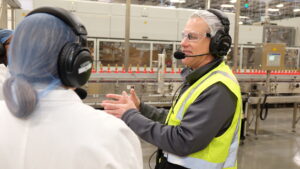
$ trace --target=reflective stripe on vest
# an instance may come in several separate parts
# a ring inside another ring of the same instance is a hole
[[[190,169],[222,169],[224,164],[225,163],[211,163],[204,160],[191,157],[182,157],[169,153],[168,152],[167,157],[168,162],[176,164]]]
[[[168,162],[176,164],[187,168],[194,169],[221,169],[225,168],[234,167],[236,164],[236,159],[238,150],[239,140],[239,125],[237,125],[234,135],[234,138],[230,146],[229,153],[229,154],[225,162],[223,163],[214,163],[206,161],[205,160],[191,157],[181,157],[170,153],[164,152],[166,155]],[[240,124],[240,119],[239,122]]]
[[[223,168],[225,168],[234,167],[236,164],[237,157],[239,142],[239,127],[240,119],[238,122],[238,126],[237,124],[236,129],[234,134],[234,138],[230,146],[229,152],[228,156],[226,160]]]

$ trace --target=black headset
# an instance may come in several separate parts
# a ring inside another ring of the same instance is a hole
[[[92,68],[92,64],[93,60],[91,54],[89,50],[86,46],[87,36],[87,32],[85,27],[73,14],[66,10],[62,8],[50,7],[42,7],[34,10],[28,13],[26,17],[37,13],[46,13],[54,16],[58,18],[68,25],[79,38],[79,42],[75,42],[71,43],[69,42],[64,45],[59,54],[58,61],[58,73],[61,80],[64,85],[68,87],[79,87],[85,84],[88,80],[90,76]]]
[[[3,44],[0,42],[0,64],[5,64],[6,50]]]
[[[4,44],[0,42],[0,64],[6,64],[6,50]],[[2,30],[1,28],[0,30]]]
[[[231,46],[232,42],[231,36],[229,34],[229,28],[230,23],[228,17],[221,12],[220,10],[214,9],[210,9],[206,10],[214,14],[221,22],[224,27],[224,30],[218,30],[215,35],[216,36],[211,37],[211,40],[209,48],[211,54],[216,57],[221,57],[227,55],[227,53],[229,50]]]

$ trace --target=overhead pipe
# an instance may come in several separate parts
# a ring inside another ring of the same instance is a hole
[[[131,0],[126,0],[126,10],[125,27],[125,56],[123,62],[124,60],[125,69],[126,73],[128,70],[128,65],[130,50],[130,41],[129,43],[130,37],[130,12]]]

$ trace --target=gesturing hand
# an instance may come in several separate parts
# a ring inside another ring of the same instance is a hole
[[[132,88],[130,91],[130,99],[132,100],[138,110],[140,107],[140,100],[137,96],[134,89]]]
[[[122,116],[127,110],[132,109],[137,109],[136,105],[135,104],[130,97],[124,90],[122,93],[122,95],[112,94],[107,94],[106,97],[108,98],[115,99],[113,100],[106,100],[102,101],[101,105],[104,107],[104,111],[115,116],[119,118],[123,117]],[[136,95],[135,97],[137,98]],[[139,99],[138,100],[139,102]]]

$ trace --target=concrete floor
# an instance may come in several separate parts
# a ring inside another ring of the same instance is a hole
[[[260,121],[259,135],[255,136],[253,131],[254,121],[247,134],[246,138],[241,144],[239,148],[238,161],[238,168],[241,169],[300,169],[300,121],[296,126],[296,132],[292,132],[292,116],[293,108],[274,108],[269,110],[268,118],[264,121]],[[142,140],[142,144],[144,163],[144,169],[153,169],[155,164],[155,154],[150,162],[151,168],[149,166],[149,161],[151,154],[157,149],[152,145],[143,141]],[[300,114],[298,111],[298,117]]]

